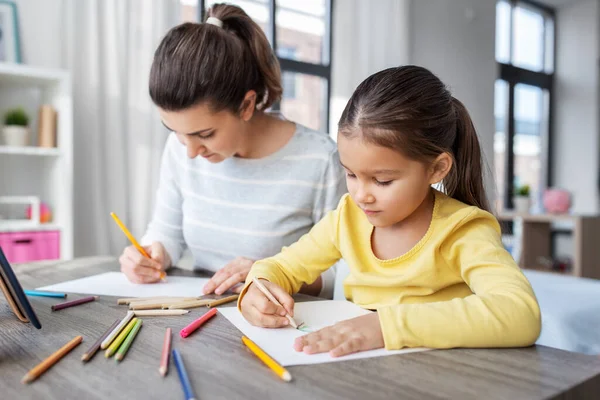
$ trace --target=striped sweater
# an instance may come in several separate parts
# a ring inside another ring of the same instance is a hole
[[[199,157],[192,159],[187,157],[185,148],[172,133],[168,138],[162,158],[161,172],[153,217],[142,240],[145,245],[157,240],[164,245],[175,266],[186,247],[192,252],[195,268],[216,271],[238,256],[258,260],[278,254],[283,247],[294,243],[328,212],[336,207],[341,197],[346,191],[344,172],[340,164],[335,143],[325,134],[297,125],[296,131],[288,143],[275,153],[260,159],[229,158],[220,163],[213,164]],[[323,296],[330,297],[334,287],[335,267],[323,274]]]

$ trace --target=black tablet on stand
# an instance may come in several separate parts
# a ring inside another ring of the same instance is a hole
[[[41,325],[33,309],[18,280],[1,247],[0,248],[0,288],[17,318],[23,322],[31,322],[34,327],[41,330]]]

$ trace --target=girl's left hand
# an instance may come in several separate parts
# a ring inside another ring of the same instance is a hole
[[[294,345],[295,351],[311,354],[327,352],[333,357],[338,357],[357,352],[380,348],[384,347],[384,340],[377,313],[373,313],[368,315],[358,317],[340,322],[332,326],[324,328],[318,331],[296,338]]]

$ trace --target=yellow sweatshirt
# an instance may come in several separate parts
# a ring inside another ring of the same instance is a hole
[[[448,348],[457,347],[514,347],[532,345],[538,337],[541,327],[540,310],[531,286],[510,255],[502,246],[499,223],[491,214],[476,207],[469,206],[436,191],[432,220],[427,233],[408,253],[390,260],[381,260],[374,255],[371,246],[372,226],[363,212],[347,194],[342,198],[337,209],[329,213],[295,244],[285,248],[276,256],[256,262],[248,275],[245,288],[240,297],[240,303],[253,277],[263,278],[280,286],[290,294],[296,293],[303,283],[310,283],[342,257],[347,263],[351,272],[344,282],[345,297],[365,309],[377,310],[386,348],[397,349],[408,347]]]

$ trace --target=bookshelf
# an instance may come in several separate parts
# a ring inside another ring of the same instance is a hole
[[[52,213],[52,222],[35,225],[10,218],[0,219],[0,232],[5,238],[17,233],[40,232],[57,231],[59,239],[59,258],[65,260],[73,258],[73,106],[70,74],[63,70],[42,68],[18,64],[0,63],[0,114],[13,107],[23,107],[30,117],[30,145],[22,147],[6,146],[0,133],[0,196],[35,196],[50,206]],[[37,147],[38,110],[42,104],[50,104],[58,113],[56,139],[57,147],[52,148]]]
[[[565,274],[580,277],[600,279],[600,216],[594,216],[563,214],[558,215],[548,214],[521,214],[509,212],[504,212],[497,215],[499,222],[513,222],[519,220],[522,224],[522,231],[520,237],[520,257],[517,261],[522,268],[551,272],[557,272],[546,269],[539,264],[540,257],[552,258],[551,252],[552,248],[551,243],[553,226],[559,224],[563,228],[571,230],[573,246],[572,253],[572,269],[563,273]]]

